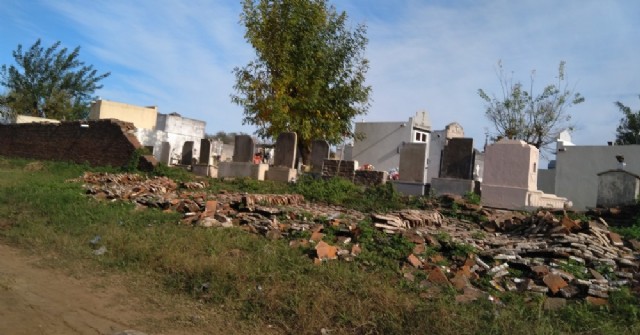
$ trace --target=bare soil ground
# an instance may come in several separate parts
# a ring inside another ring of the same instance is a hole
[[[55,268],[47,265],[45,259],[28,254],[24,251],[0,243],[0,335],[69,334],[112,334],[125,330],[132,329],[150,334],[175,334],[250,333],[258,330],[247,327],[239,327],[209,306],[204,306],[192,301],[186,297],[178,297],[160,294],[145,282],[132,283],[130,278],[121,278],[117,276],[94,273],[75,273],[67,268]]]

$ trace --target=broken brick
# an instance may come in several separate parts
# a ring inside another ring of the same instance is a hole
[[[554,274],[549,274],[545,276],[544,275],[543,281],[548,288],[550,289],[553,294],[555,294],[565,287],[569,285],[568,284],[560,275]]]
[[[407,260],[410,264],[416,268],[419,268],[423,266],[423,262],[419,259],[413,254],[410,254],[407,258]]]
[[[601,306],[606,305],[608,304],[608,300],[603,298],[595,297],[591,296],[587,296],[585,299],[587,303],[592,304],[590,305]]]
[[[427,279],[428,281],[434,284],[441,285],[446,285],[450,284],[450,283],[447,277],[442,270],[438,267],[434,267],[431,271],[429,271]]]
[[[310,241],[316,242],[320,242],[324,236],[325,235],[319,232],[320,231],[317,231],[313,232],[310,238]]]
[[[351,249],[351,255],[356,256],[358,256],[361,252],[362,251],[360,246],[358,245],[360,244],[354,244]]]
[[[317,257],[322,260],[328,259],[332,260],[337,258],[337,248],[334,246],[332,246],[323,241],[320,241],[316,247],[315,249],[317,254]]]
[[[609,232],[609,237],[611,241],[611,243],[615,246],[623,246],[624,244],[619,234],[613,232]]]

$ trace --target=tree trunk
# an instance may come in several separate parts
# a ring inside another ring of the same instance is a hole
[[[306,165],[310,165],[311,151],[311,142],[308,140],[303,140],[299,138],[298,141],[298,153],[299,153],[302,164]]]

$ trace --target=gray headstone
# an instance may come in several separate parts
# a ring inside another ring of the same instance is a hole
[[[472,179],[473,175],[473,138],[451,138],[448,141],[444,149],[441,163],[440,176],[442,178]]]
[[[235,142],[233,154],[233,162],[253,162],[254,155],[255,151],[255,144],[253,138],[248,135],[235,135]]]
[[[211,140],[207,139],[201,139],[200,143],[200,147],[199,164],[202,164],[211,165],[211,161],[212,153],[213,146]]]
[[[330,149],[328,141],[323,140],[315,140],[312,142],[311,157],[311,172],[321,173],[324,160],[329,158]]]
[[[624,170],[610,170],[598,174],[598,183],[597,206],[606,207],[614,207],[618,206],[631,205],[635,204],[640,192],[640,176],[634,174]]]
[[[297,134],[294,132],[288,132],[286,133],[281,133],[278,138],[275,145],[274,162],[273,166],[280,166],[290,168],[294,168],[296,159],[297,147]]]
[[[165,141],[166,142],[162,142],[161,147],[161,149],[160,162],[166,164],[166,165],[170,165],[171,153],[171,145],[170,143]]]
[[[427,151],[427,143],[407,143],[402,146],[400,150],[399,173],[399,180],[408,182],[425,183],[426,181]]]
[[[183,145],[181,159],[180,164],[183,165],[191,165],[193,160],[193,152],[194,142],[192,141],[186,141]]]

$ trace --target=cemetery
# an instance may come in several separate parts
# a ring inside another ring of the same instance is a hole
[[[90,134],[99,127],[91,126],[95,121],[119,118],[122,131],[135,150],[147,148],[157,162],[186,169],[200,176],[225,179],[232,178],[293,182],[302,174],[307,173],[324,178],[340,177],[361,185],[379,185],[390,182],[399,193],[410,196],[479,194],[484,206],[511,210],[540,208],[585,210],[602,205],[612,206],[625,204],[638,197],[638,189],[627,185],[636,183],[634,177],[640,174],[640,145],[608,146],[582,146],[573,144],[569,133],[565,131],[558,138],[555,157],[549,169],[540,169],[538,149],[522,142],[503,140],[491,144],[485,143],[483,150],[476,149],[472,138],[465,138],[462,126],[454,121],[440,130],[433,130],[428,113],[420,110],[406,122],[356,122],[354,129],[364,137],[342,146],[340,155],[331,155],[331,145],[322,139],[313,140],[309,166],[302,165],[296,133],[281,133],[271,147],[260,147],[251,135],[237,135],[233,144],[204,138],[205,122],[183,118],[177,114],[160,114],[156,106],[142,107],[100,99],[92,104],[89,121],[74,126],[45,119],[19,116],[15,126],[3,125],[12,131],[4,131],[2,150],[8,155],[21,155],[25,157],[47,157],[41,153],[28,153],[36,147],[16,149],[16,135],[7,135],[37,129],[73,129],[73,135]],[[610,190],[611,185],[626,185],[616,190]],[[62,158],[60,150],[52,157]],[[615,161],[622,156],[623,162]]]
[[[0,156],[85,162],[95,165],[125,166],[134,154],[149,144],[155,155],[143,156],[139,166],[150,170],[159,163],[189,171],[203,179],[196,182],[177,184],[166,177],[141,179],[132,175],[96,174],[87,173],[80,179],[90,196],[101,199],[133,201],[136,205],[180,213],[182,225],[206,228],[238,228],[274,239],[286,239],[291,246],[312,249],[311,261],[319,265],[333,261],[353,262],[360,254],[359,225],[367,219],[379,233],[407,238],[414,247],[403,258],[402,276],[418,285],[452,286],[457,292],[455,300],[464,303],[488,297],[492,290],[503,292],[532,292],[546,297],[545,308],[552,309],[566,305],[568,301],[582,300],[595,305],[607,305],[610,294],[623,287],[637,289],[639,242],[610,231],[607,214],[617,221],[615,208],[634,205],[640,191],[638,146],[583,147],[570,144],[566,137],[559,141],[555,169],[546,171],[547,180],[541,184],[538,179],[540,154],[538,149],[522,141],[505,139],[485,144],[482,151],[475,148],[472,138],[466,138],[461,125],[455,122],[446,125],[443,130],[433,131],[424,111],[408,122],[377,125],[359,124],[360,129],[377,129],[379,149],[366,140],[356,141],[339,160],[325,139],[314,139],[308,167],[301,163],[296,132],[282,132],[274,141],[272,155],[250,135],[235,135],[232,156],[221,160],[222,143],[205,138],[197,125],[188,120],[168,122],[177,115],[155,115],[154,128],[141,132],[134,123],[109,119],[54,123],[26,123],[0,126]],[[213,180],[249,179],[295,185],[301,177],[310,177],[319,180],[344,179],[365,189],[386,186],[407,199],[424,199],[420,208],[360,211],[329,204],[310,203],[300,194],[245,194],[231,193],[209,194],[204,191]],[[158,136],[151,142],[144,142],[150,133],[172,134],[173,138]],[[308,232],[312,237],[300,239],[300,232]],[[390,178],[390,172],[397,169],[397,179]],[[418,276],[425,276],[425,283],[417,282]],[[54,137],[68,145],[50,141]],[[575,200],[583,212],[575,211]],[[371,160],[359,161],[355,157],[366,157]],[[435,256],[425,250],[439,250]],[[444,258],[447,266],[437,266]]]

